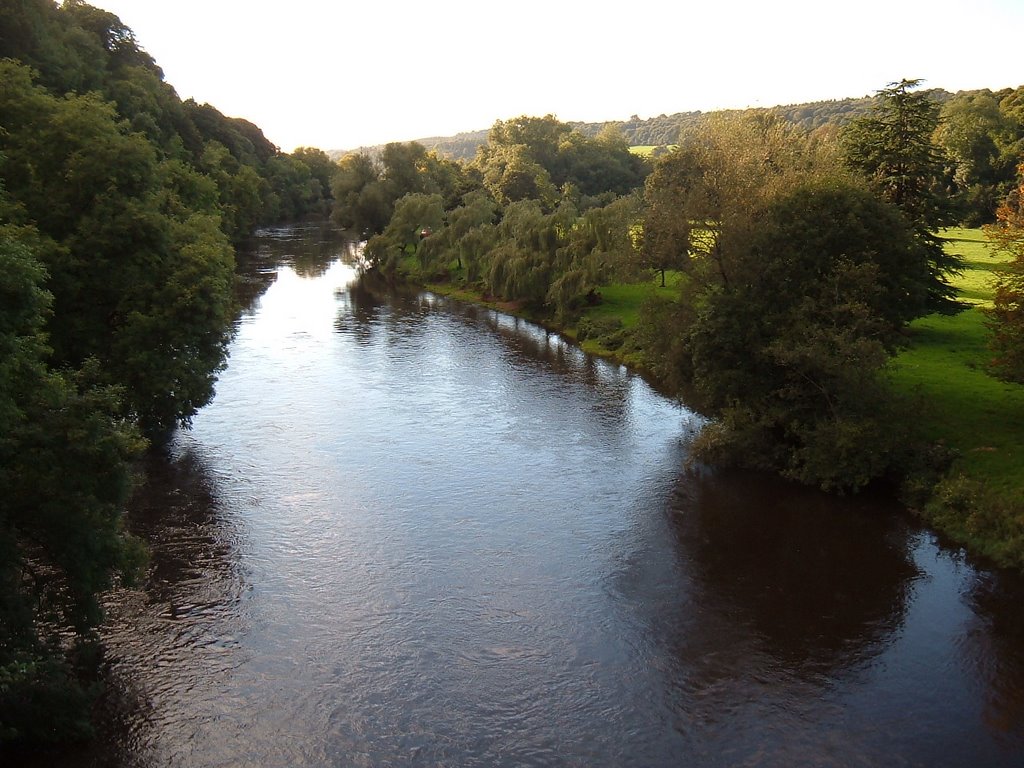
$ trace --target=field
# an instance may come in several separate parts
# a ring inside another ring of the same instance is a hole
[[[666,153],[676,148],[677,145],[636,145],[629,148],[630,152],[641,157],[653,158]]]
[[[965,273],[954,281],[963,299],[975,307],[951,317],[933,315],[917,320],[910,326],[910,347],[897,357],[893,378],[897,390],[908,397],[923,434],[931,441],[951,448],[956,456],[949,473],[937,486],[922,512],[937,528],[975,552],[1003,564],[1024,566],[1024,386],[999,381],[988,374],[987,330],[983,308],[992,304],[991,276],[1007,258],[991,249],[984,234],[978,229],[947,229],[948,248],[964,258]]]
[[[911,347],[897,358],[894,379],[900,391],[919,400],[921,425],[930,439],[943,441],[961,454],[955,466],[971,477],[982,479],[994,490],[1024,502],[1024,386],[999,381],[986,373],[989,357],[985,319],[980,307],[991,306],[991,276],[1003,259],[992,251],[980,230],[948,230],[949,248],[964,257],[966,268],[962,277],[956,281],[962,297],[977,307],[950,317],[933,315],[914,322],[910,329]]]

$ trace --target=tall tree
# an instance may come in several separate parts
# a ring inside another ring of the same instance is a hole
[[[929,254],[931,277],[929,292],[929,307],[934,311],[954,313],[965,308],[956,298],[957,292],[948,280],[959,272],[961,264],[959,257],[946,252],[938,230],[955,222],[954,211],[942,184],[945,160],[933,137],[939,124],[940,106],[925,93],[915,91],[922,81],[902,79],[879,91],[872,111],[849,125],[843,137],[846,164],[851,168],[863,173],[878,194],[901,210],[913,226],[917,237]]]
[[[68,643],[63,628],[73,627],[76,644],[85,641],[100,618],[97,595],[109,586],[115,570],[131,575],[141,562],[141,549],[122,529],[122,510],[130,488],[131,463],[143,445],[134,429],[121,418],[118,388],[98,384],[98,365],[90,361],[79,371],[50,371],[43,329],[52,305],[40,254],[56,246],[30,226],[14,223],[24,215],[7,198],[0,185],[0,488],[0,682],[0,742],[10,738],[46,739],[85,736],[89,730],[86,692],[78,683],[61,649]]]
[[[947,172],[958,214],[965,224],[975,226],[992,222],[999,202],[1012,188],[1016,165],[1005,150],[1017,139],[1016,121],[1000,110],[999,101],[990,90],[958,94],[943,105],[935,139],[947,158]]]
[[[659,160],[645,184],[645,212],[643,228],[642,254],[644,267],[660,273],[661,286],[666,286],[666,271],[683,269],[690,255],[693,227],[703,227],[703,217],[695,219],[696,209],[702,207],[693,198],[701,184],[702,172],[696,159],[691,152],[676,151]]]
[[[49,291],[54,295],[54,311],[47,324],[55,364],[77,368],[93,357],[99,361],[107,383],[125,386],[124,413],[137,422],[153,437],[189,419],[212,395],[215,376],[225,360],[233,275],[233,254],[214,209],[204,208],[203,179],[175,161],[159,161],[152,145],[117,119],[111,105],[91,95],[55,97],[33,83],[30,70],[11,62],[0,62],[0,149],[7,188],[41,232],[57,245],[45,252]]]
[[[722,257],[720,233],[736,230],[750,222],[749,212],[777,193],[830,167],[829,147],[813,141],[804,133],[777,117],[759,110],[741,113],[712,115],[696,124],[682,137],[680,147],[659,160],[645,185],[646,215],[644,225],[644,257],[651,269],[684,268],[690,257],[699,256],[717,267],[724,282],[729,282],[729,266]]]
[[[903,217],[895,209],[849,181],[811,180],[766,201],[750,213],[752,225],[721,231],[720,258],[727,266],[728,281],[719,265],[700,257],[693,260],[678,301],[668,305],[650,336],[648,354],[670,373],[701,411],[713,417],[693,448],[702,459],[766,469],[827,490],[856,490],[883,473],[894,463],[899,442],[883,372],[903,322],[915,315],[921,303],[912,297],[916,286],[922,293],[927,264]]]

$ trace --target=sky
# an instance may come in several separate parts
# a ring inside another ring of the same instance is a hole
[[[772,106],[868,95],[901,78],[922,78],[926,85],[951,91],[1024,85],[1020,40],[1024,38],[1024,0],[726,0],[629,3],[618,0],[521,0],[497,4],[478,0],[276,0],[92,0],[92,4],[117,14],[156,61],[180,97],[209,103],[228,116],[245,118],[262,128],[268,139],[289,153],[299,146],[346,149],[489,128],[497,119],[552,114],[564,121],[599,122],[689,111]]]

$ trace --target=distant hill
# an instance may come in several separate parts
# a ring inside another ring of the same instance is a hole
[[[587,123],[583,122],[568,123],[585,135],[594,137],[608,124],[617,126],[631,146],[663,146],[677,144],[682,130],[698,121],[706,113],[699,111],[690,111],[642,119],[633,114],[628,120]],[[866,96],[766,108],[780,115],[789,121],[809,131],[828,125],[842,126],[868,111],[877,96]],[[454,159],[469,160],[475,156],[477,148],[486,142],[489,128],[458,133],[454,136],[422,138],[413,140],[438,153]],[[334,160],[355,152],[375,154],[382,150],[383,144],[347,150],[332,150],[327,153]],[[942,89],[924,91],[941,104],[955,95]],[[746,110],[722,110],[722,112],[738,112]]]

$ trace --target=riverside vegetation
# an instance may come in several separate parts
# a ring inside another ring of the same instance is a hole
[[[832,492],[853,493],[870,486],[889,485],[942,532],[999,565],[1024,566],[1024,478],[1016,445],[1021,421],[1019,371],[1015,373],[1019,286],[1010,279],[1020,262],[1019,173],[1024,128],[1019,109],[1022,90],[956,97],[941,107],[912,80],[882,89],[870,108],[843,128],[802,129],[769,110],[707,115],[680,134],[677,147],[642,165],[614,130],[590,138],[551,117],[498,121],[472,163],[458,165],[415,144],[387,146],[378,160],[358,153],[341,159],[335,182],[335,220],[367,240],[364,255],[371,271],[462,298],[493,303],[564,331],[587,349],[632,365],[712,419],[693,444],[696,460],[764,469]],[[982,248],[988,232],[1002,236],[1002,256],[963,252],[964,244]],[[991,221],[989,229],[950,230],[956,222]],[[977,206],[979,200],[993,202],[986,218]],[[1004,275],[992,286],[981,274]]]

